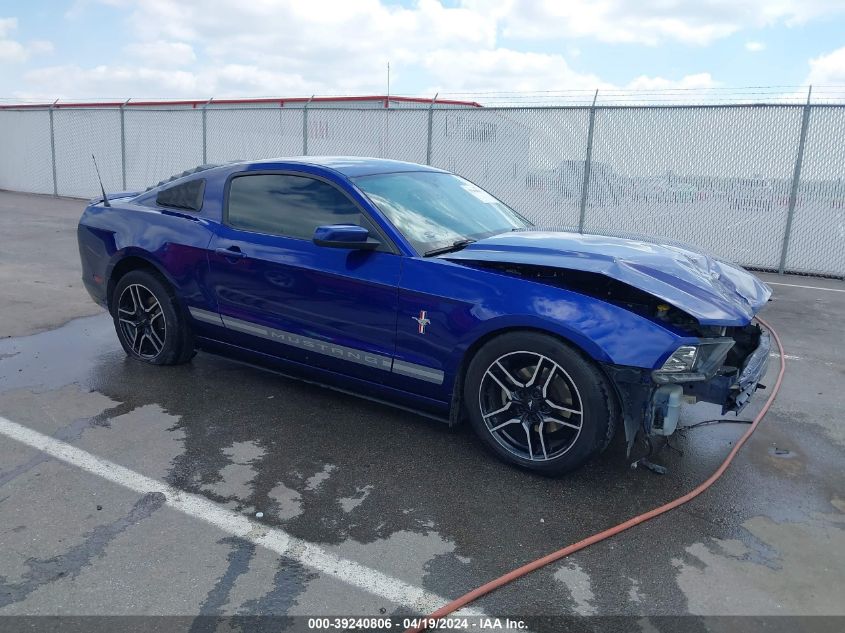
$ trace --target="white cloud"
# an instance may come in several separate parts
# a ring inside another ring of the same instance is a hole
[[[27,72],[24,77],[30,88],[16,92],[16,97],[33,100],[103,98],[122,100],[129,97],[142,98],[232,98],[265,95],[303,95],[313,86],[298,74],[266,70],[254,65],[224,64],[192,70],[125,65],[103,65],[91,68],[69,65],[46,67]]]
[[[845,46],[831,52],[809,60],[810,71],[806,83],[816,86],[841,86],[845,85]]]
[[[18,22],[17,18],[12,17],[10,18],[0,18],[0,62],[24,62],[29,59],[31,55],[51,52],[53,48],[50,42],[41,40],[33,41],[24,44],[11,38],[12,33],[18,29]]]
[[[100,66],[83,67],[70,58],[66,64],[28,71],[16,84],[19,96],[42,95],[46,97],[162,96],[175,97],[285,96],[385,92],[385,64],[391,61],[392,85],[407,91],[413,75],[414,91],[513,91],[710,88],[719,83],[707,72],[675,77],[642,76],[614,85],[583,69],[589,61],[578,53],[579,38],[653,45],[670,39],[700,46],[744,29],[776,23],[795,24],[844,7],[843,0],[643,0],[637,3],[619,0],[464,0],[455,4],[439,0],[420,0],[407,7],[383,0],[256,0],[246,3],[238,0],[77,0],[70,11],[81,16],[96,2],[127,7],[125,23],[131,36],[123,50]],[[18,22],[0,21],[0,58],[21,60],[49,44],[13,42],[8,36]],[[565,54],[527,51],[528,42],[500,44],[500,34],[516,38],[536,38],[543,47],[549,37],[558,41]],[[760,43],[748,41],[747,48],[755,51]]]
[[[759,52],[763,51],[766,47],[765,43],[757,41],[749,41],[745,43],[745,48],[750,52]]]
[[[629,90],[662,90],[679,89],[702,90],[710,89],[720,86],[719,82],[715,81],[712,77],[710,73],[700,73],[685,76],[679,80],[672,80],[660,77],[654,77],[642,76],[635,78],[624,87]]]
[[[424,60],[424,66],[438,83],[437,89],[447,89],[453,91],[534,91],[592,89],[611,86],[595,75],[587,73],[579,73],[571,69],[565,58],[561,55],[524,52],[500,48],[493,50],[455,52],[447,49],[430,52]]]
[[[268,0],[246,3],[236,0],[209,0],[205,2],[156,0],[138,4],[131,18],[142,38],[190,41],[203,40],[212,45],[218,54],[233,53],[244,56],[272,53],[294,55],[320,52],[327,48],[352,52],[380,50],[387,52],[397,49],[422,49],[447,44],[456,47],[488,47],[494,45],[496,34],[495,20],[481,13],[458,7],[445,7],[436,0],[420,0],[414,8],[384,5],[378,0],[313,0],[307,3],[295,0]]]
[[[26,51],[22,45],[15,41],[11,40],[4,40],[0,39],[0,62],[21,62],[26,60],[27,56]]]
[[[197,70],[169,69],[148,66],[108,65],[86,68],[74,65],[55,66],[34,70],[25,74],[25,80],[33,88],[16,93],[17,97],[38,100],[51,100],[57,98],[104,98],[123,99],[130,96],[142,97],[195,98],[231,98],[249,96],[291,96],[313,94],[379,93],[383,87],[378,77],[372,81],[356,76],[315,86],[313,79],[298,73],[267,69],[258,65],[230,63],[203,67]],[[579,72],[571,68],[563,56],[551,54],[528,53],[506,49],[457,52],[442,48],[426,56],[423,65],[434,84],[424,90],[424,94],[439,92],[492,92],[583,91],[586,100],[594,89],[604,92],[680,89],[705,89],[720,85],[707,73],[688,75],[676,80],[662,77],[641,76],[622,86],[604,81],[595,74]],[[500,95],[487,100],[500,103],[508,97]]]
[[[127,52],[141,60],[141,65],[158,68],[175,67],[187,70],[189,57],[195,52],[202,54],[199,63],[194,65],[194,74],[208,82],[202,93],[218,96],[240,90],[259,95],[385,91],[387,61],[391,62],[394,81],[401,80],[404,71],[418,68],[429,51],[444,48],[456,51],[485,50],[496,46],[496,24],[494,18],[460,7],[446,7],[436,0],[421,0],[411,8],[384,4],[378,0],[313,0],[307,3],[294,0],[266,0],[247,3],[236,0],[177,1],[173,0],[151,0],[136,4],[129,20],[140,40],[127,46]],[[168,50],[178,41],[179,50]]]
[[[845,4],[839,0],[712,0],[705,2],[698,0],[645,0],[634,2],[626,0],[465,0],[464,4],[479,10],[485,9],[498,16],[505,36],[530,39],[542,38],[583,37],[608,42],[638,43],[653,45],[669,40],[696,45],[705,45],[747,28],[756,28],[781,23],[792,26],[823,15],[845,11]]]
[[[192,46],[183,42],[171,42],[160,40],[144,42],[137,42],[127,45],[124,49],[128,54],[139,59],[145,63],[166,68],[188,66],[197,60]]]
[[[174,97],[201,96],[207,93],[200,81],[198,76],[190,72],[143,67],[104,65],[86,69],[75,65],[62,65],[41,68],[25,73],[24,78],[31,88],[20,91],[15,95],[21,98],[44,100],[51,100],[55,98],[81,98],[102,97],[124,99],[131,96],[154,97]]]
[[[401,80],[404,72],[419,71],[428,52],[445,48],[455,52],[492,49],[496,42],[496,20],[463,7],[444,6],[437,0],[420,0],[411,8],[385,4],[377,0],[313,0],[307,3],[295,0],[260,0],[246,4],[238,0],[151,0],[135,3],[127,22],[138,39],[125,47],[126,58],[94,68],[66,67],[67,76],[52,69],[26,74],[30,94],[47,90],[82,96],[142,94],[188,96],[300,95],[316,93],[385,92],[386,62],[391,61],[393,81]],[[168,69],[180,70],[171,81],[166,77]],[[196,94],[187,94],[194,85],[202,87]],[[84,11],[88,5],[81,3],[73,11]],[[111,85],[105,77],[115,78]]]
[[[147,81],[160,75],[154,69],[180,68],[180,79],[169,83],[166,88],[202,86],[201,96],[290,95],[385,91],[385,62],[391,62],[395,86],[405,73],[425,74],[432,91],[525,91],[615,88],[596,75],[574,69],[568,62],[579,54],[566,55],[520,51],[497,46],[498,24],[513,25],[515,13],[525,10],[521,23],[531,19],[531,6],[512,0],[478,2],[467,0],[459,6],[445,6],[436,0],[420,0],[410,8],[384,4],[378,0],[313,0],[309,3],[293,0],[266,0],[244,4],[238,0],[207,0],[202,3],[185,0],[150,0],[135,5],[130,19],[140,40],[127,46],[125,51],[142,62],[134,75]],[[113,95],[126,76],[126,68],[110,67],[89,70],[77,69],[61,85],[75,92],[106,89],[103,77],[110,72],[116,79],[108,89]],[[557,4],[538,5],[536,18],[542,23]],[[690,81],[651,78],[668,86]],[[199,64],[194,64],[195,50],[204,53]],[[603,9],[589,8],[597,16]],[[673,32],[684,27],[672,24]],[[163,93],[164,85],[154,93]]]
[[[74,0],[65,12],[64,17],[71,19],[75,19],[83,16],[88,7],[94,5],[105,5],[111,7],[116,7],[120,8],[129,6],[133,0]]]
[[[498,104],[519,103],[519,95],[513,97],[507,93],[532,93],[567,92],[569,98],[579,102],[589,101],[592,97],[592,91],[598,89],[600,102],[603,92],[607,94],[606,100],[620,100],[621,91],[626,92],[625,101],[632,103],[638,100],[637,91],[676,90],[673,100],[682,101],[693,99],[703,90],[714,88],[720,85],[709,73],[692,74],[676,79],[661,77],[640,76],[623,85],[617,85],[603,80],[597,75],[574,70],[562,55],[530,53],[500,48],[496,50],[458,53],[447,50],[434,51],[426,57],[425,65],[429,73],[438,83],[428,89],[426,93],[442,92],[446,88],[454,92],[485,92],[493,94],[476,98],[482,102],[489,101]],[[684,90],[689,90],[689,96],[685,95]],[[547,98],[554,100],[554,95]]]
[[[0,18],[0,38],[6,38],[13,31],[17,28],[17,18]]]

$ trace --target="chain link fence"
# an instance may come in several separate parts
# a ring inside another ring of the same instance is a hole
[[[197,164],[300,155],[364,155],[425,163],[455,172],[483,186],[541,226],[604,234],[635,233],[676,239],[752,268],[845,277],[845,106],[824,104],[629,106],[618,105],[519,107],[433,107],[397,108],[252,106],[213,103],[189,106],[51,107],[3,107],[0,112],[0,189],[80,197],[92,197],[100,190],[90,157],[96,155],[107,191],[140,190]]]

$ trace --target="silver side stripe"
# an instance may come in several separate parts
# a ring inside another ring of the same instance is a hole
[[[393,359],[387,356],[367,352],[357,349],[339,345],[230,317],[191,307],[190,311],[192,316],[202,321],[224,326],[230,329],[294,347],[370,367],[438,384],[443,384],[444,372],[433,368]]]
[[[387,371],[391,370],[392,359],[386,356],[365,352],[357,349],[325,342],[320,340],[252,323],[226,316],[223,316],[223,323],[228,328],[301,349],[318,353],[367,366]]]
[[[218,313],[208,311],[193,307],[189,307],[189,311],[192,317],[198,320],[221,326],[223,325],[222,319]]]
[[[393,360],[393,372],[403,375],[438,384],[442,384],[443,380],[443,371],[399,360]]]

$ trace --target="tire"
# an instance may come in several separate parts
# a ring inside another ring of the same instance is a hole
[[[193,335],[186,315],[170,285],[157,274],[146,270],[133,270],[121,277],[114,290],[110,308],[118,338],[128,356],[153,365],[177,365],[189,361],[195,353]]]
[[[606,448],[613,436],[619,415],[619,408],[611,385],[595,365],[572,347],[554,337],[537,332],[524,331],[504,334],[488,342],[478,351],[469,364],[464,383],[464,404],[472,427],[487,448],[501,459],[522,468],[549,475],[560,475],[575,469]]]

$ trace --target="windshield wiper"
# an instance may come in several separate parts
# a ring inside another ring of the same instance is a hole
[[[430,250],[423,253],[424,258],[445,253],[458,251],[475,242],[475,239],[466,238],[454,241],[451,245]]]

